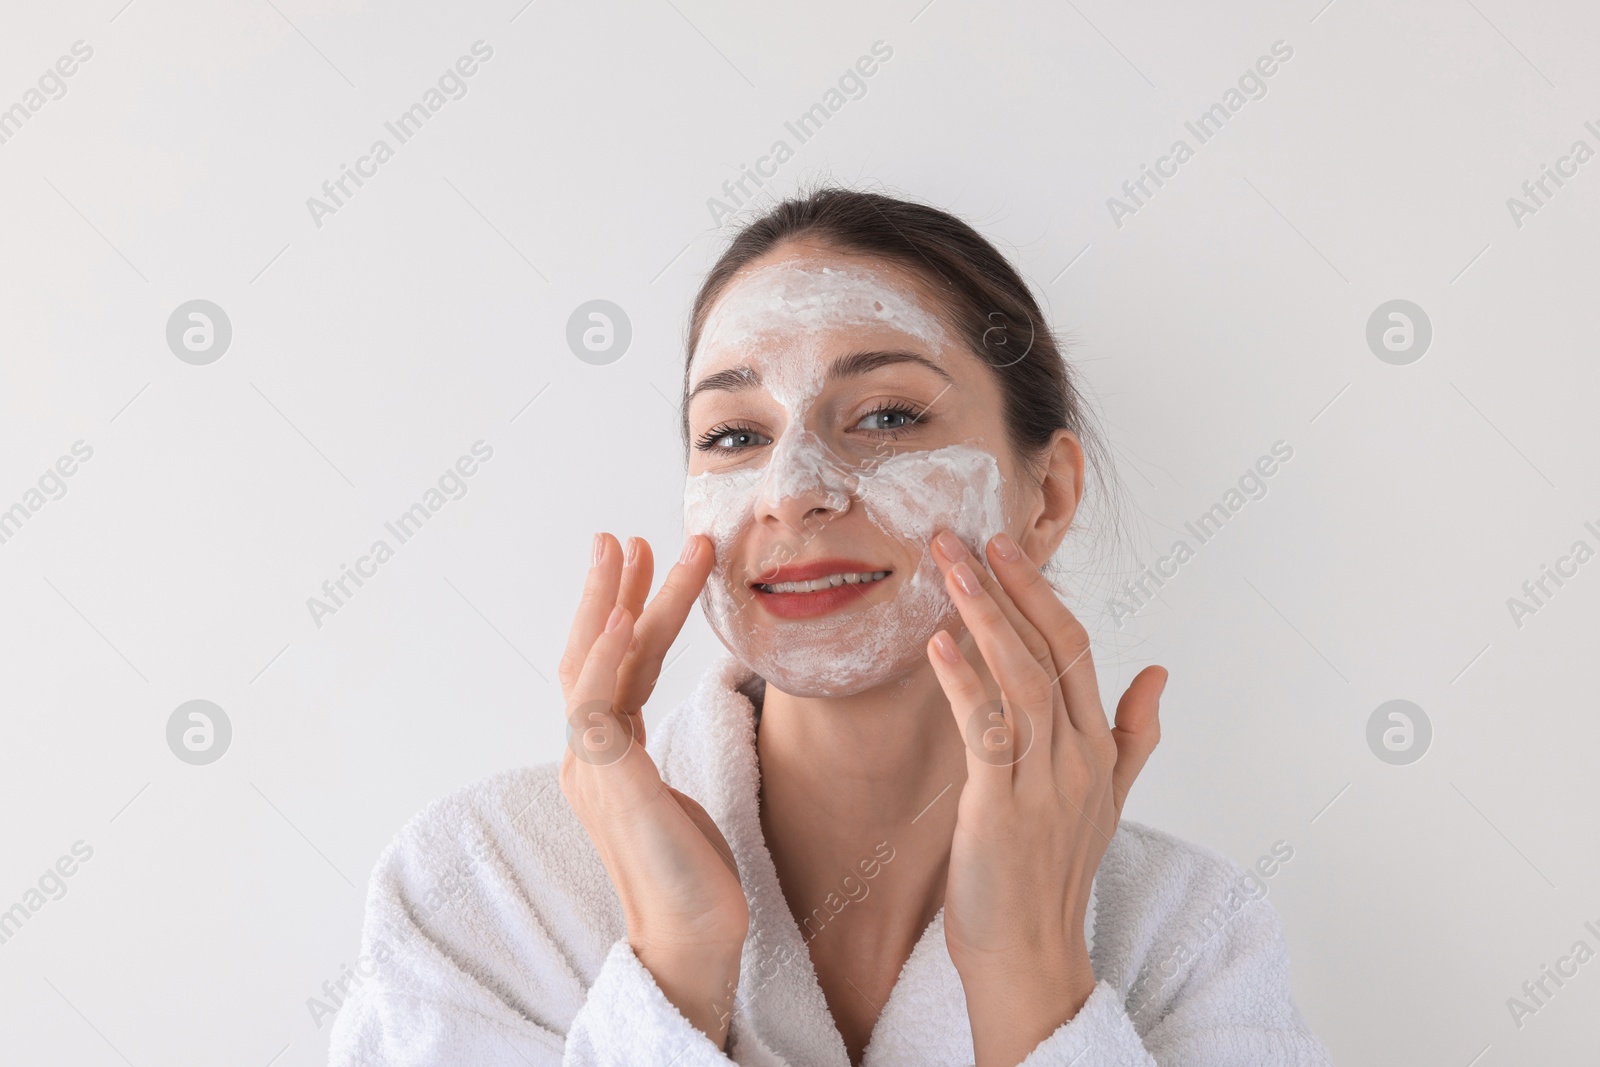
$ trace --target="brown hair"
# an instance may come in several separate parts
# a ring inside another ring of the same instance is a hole
[[[686,347],[681,430],[687,448],[691,361],[710,309],[738,271],[786,241],[807,239],[851,253],[873,255],[907,268],[943,296],[945,316],[973,354],[989,366],[1000,388],[1009,439],[1021,463],[1041,476],[1041,459],[1055,431],[1065,428],[1076,435],[1084,448],[1086,464],[1114,505],[1120,491],[1111,457],[1073,370],[1026,282],[998,249],[965,221],[941,209],[877,193],[825,186],[780,202],[740,230],[706,276],[692,307]],[[1115,506],[1108,512],[1113,527],[1121,530]]]

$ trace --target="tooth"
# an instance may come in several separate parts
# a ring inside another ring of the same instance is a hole
[[[754,583],[755,587],[767,593],[802,593],[820,591],[831,588],[837,588],[846,584],[865,584],[883,580],[889,575],[889,571],[838,573],[815,579],[776,583]]]

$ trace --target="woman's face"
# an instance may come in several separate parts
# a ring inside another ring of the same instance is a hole
[[[755,261],[729,284],[709,312],[690,364],[690,465],[685,496],[685,532],[710,536],[718,559],[701,601],[715,632],[737,657],[779,690],[798,696],[842,696],[862,692],[924,666],[926,642],[937,629],[960,624],[930,552],[929,540],[938,527],[954,530],[980,558],[987,539],[1004,528],[1014,533],[1027,499],[1005,431],[1000,390],[991,371],[962,345],[920,280],[896,264],[792,242]]]

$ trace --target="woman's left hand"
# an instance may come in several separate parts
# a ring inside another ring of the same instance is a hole
[[[1134,679],[1118,704],[1114,730],[1101,704],[1087,632],[1009,535],[999,534],[986,547],[992,578],[953,533],[945,530],[934,539],[934,556],[972,641],[1002,700],[948,632],[935,633],[926,650],[967,745],[968,778],[960,797],[945,893],[946,945],[965,987],[978,1067],[1013,1066],[1079,1011],[1096,983],[1083,932],[1091,882],[1117,826],[1127,792],[1159,740],[1158,703],[1168,672],[1150,665]]]

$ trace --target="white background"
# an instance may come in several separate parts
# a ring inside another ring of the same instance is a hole
[[[1149,661],[1170,668],[1161,743],[1126,813],[1249,864],[1282,839],[1295,855],[1268,884],[1288,930],[1296,1001],[1341,1064],[1565,1065],[1596,1054],[1600,960],[1589,963],[1518,1029],[1505,1001],[1600,922],[1594,685],[1600,562],[1590,562],[1519,628],[1505,602],[1600,522],[1595,450],[1598,159],[1517,227],[1505,202],[1600,120],[1600,17],[1589,5],[1496,1],[975,5],[964,0],[752,6],[702,0],[371,5],[303,0],[8,5],[0,46],[0,108],[16,103],[78,39],[94,56],[0,148],[0,508],[12,506],[79,439],[94,456],[0,548],[0,909],[12,905],[79,839],[94,855],[0,950],[0,1058],[13,1063],[306,1065],[324,1062],[327,1038],[305,1004],[356,955],[366,876],[383,845],[426,802],[491,771],[558,757],[564,729],[554,675],[595,529],[645,535],[668,560],[680,546],[681,461],[675,424],[685,316],[699,279],[733,229],[715,226],[706,200],[760,156],[879,39],[894,54],[767,188],[780,195],[819,178],[905,195],[960,213],[1014,257],[1073,348],[1104,415],[1134,516],[1133,559],[1148,563],[1280,439],[1295,455],[1144,611],[1120,631],[1086,594],[1106,703]],[[335,615],[315,625],[305,603],[480,438],[494,458]],[[1280,39],[1294,56],[1136,215],[1115,226],[1106,203]],[[315,226],[306,204],[480,38],[494,57],[336,213]],[[634,324],[632,347],[608,367],[580,363],[564,341],[567,316],[595,297],[617,302]],[[166,747],[168,715],[195,697],[224,707],[235,736],[220,762],[191,767]],[[1424,307],[1435,337],[1420,362],[1390,366],[1366,346],[1367,316],[1395,297]],[[1368,750],[1367,717],[1395,697],[1421,705],[1435,733],[1423,760],[1391,767]],[[194,297],[225,308],[235,336],[221,360],[194,367],[166,347],[168,315]],[[696,614],[649,712],[653,722],[685,694],[719,645]]]

